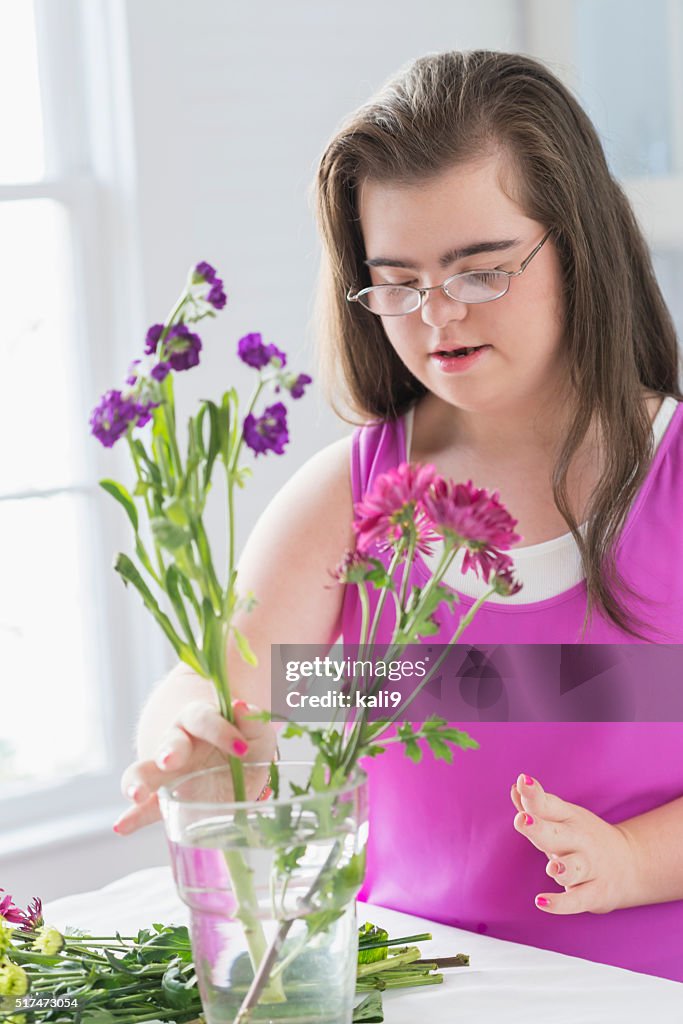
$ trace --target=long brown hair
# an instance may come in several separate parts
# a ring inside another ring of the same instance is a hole
[[[623,190],[611,175],[596,130],[574,97],[545,66],[525,56],[487,51],[436,53],[413,61],[343,124],[322,155],[317,178],[317,211],[324,247],[316,319],[320,340],[319,361],[328,399],[345,421],[396,418],[427,390],[402,363],[387,339],[380,319],[345,299],[347,287],[370,284],[358,216],[357,191],[363,180],[413,184],[498,148],[507,153],[520,193],[518,200],[528,216],[552,229],[561,265],[565,295],[567,356],[576,400],[574,416],[552,474],[554,501],[574,536],[581,555],[588,594],[584,636],[595,604],[624,632],[643,640],[644,623],[619,603],[615,590],[638,597],[622,578],[615,563],[615,542],[653,456],[651,425],[643,401],[643,388],[683,400],[678,383],[678,350],[674,326],[657,283],[645,242]],[[605,469],[588,505],[589,525],[584,539],[572,512],[567,487],[567,472],[593,421],[603,437]]]

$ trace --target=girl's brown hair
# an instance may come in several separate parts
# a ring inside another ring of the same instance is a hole
[[[485,51],[436,53],[413,61],[344,123],[322,154],[317,180],[317,208],[324,249],[316,322],[321,333],[320,368],[332,406],[349,423],[348,412],[361,420],[398,417],[427,389],[404,366],[387,339],[380,319],[345,298],[348,287],[370,284],[358,215],[358,188],[364,180],[412,184],[498,149],[506,154],[520,193],[516,198],[528,216],[552,229],[561,265],[565,294],[567,351],[576,401],[574,416],[551,477],[555,503],[574,536],[581,555],[588,594],[584,634],[596,605],[623,631],[642,640],[645,624],[619,603],[617,591],[638,597],[622,578],[615,563],[615,543],[653,455],[652,430],[643,399],[644,388],[683,400],[678,383],[678,351],[674,326],[658,286],[645,242],[623,190],[611,175],[596,130],[574,97],[546,67],[527,56]],[[567,487],[568,470],[595,417],[603,440],[605,469],[586,510],[589,524],[584,538],[572,513]]]

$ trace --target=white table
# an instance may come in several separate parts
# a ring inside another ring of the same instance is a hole
[[[640,974],[453,928],[369,904],[359,904],[359,924],[367,918],[388,930],[391,937],[430,931],[434,940],[419,944],[423,957],[452,955],[458,951],[471,954],[471,967],[444,970],[444,983],[434,987],[383,994],[386,1024],[411,1024],[425,1020],[435,1024],[625,1024],[683,1024],[683,984]],[[114,882],[101,889],[56,900],[45,906],[45,921],[58,927],[71,925],[107,935],[118,929],[124,935],[157,921],[167,924],[188,924],[188,912],[176,893],[169,866],[142,870]]]

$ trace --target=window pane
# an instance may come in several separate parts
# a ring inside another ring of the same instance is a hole
[[[0,276],[5,297],[0,335],[0,437],[4,438],[0,456],[0,495],[29,489],[59,487],[83,478],[83,462],[87,432],[86,418],[77,401],[80,386],[76,354],[75,321],[71,282],[67,214],[61,205],[51,200],[0,203]]]
[[[0,183],[37,180],[44,175],[44,150],[33,2],[29,0],[0,0],[0,125]]]
[[[683,248],[678,249],[658,249],[653,252],[653,263],[659,283],[675,323],[679,339],[683,339],[683,292],[680,287],[683,279]]]
[[[92,498],[66,494],[44,499],[0,501],[0,535],[3,540],[0,591],[0,661],[3,679],[3,709],[0,718],[0,780],[56,781],[61,777],[104,768],[106,760],[97,706],[102,680],[93,673],[103,662],[96,649],[97,630],[93,612],[96,603],[89,577],[89,519]]]
[[[673,102],[675,84],[674,51],[670,37],[668,0],[651,0],[646,4],[639,0],[579,0],[577,7],[577,65],[581,82],[581,97],[602,138],[612,170],[618,177],[666,175],[682,168],[675,168],[675,131],[680,130],[675,121]]]

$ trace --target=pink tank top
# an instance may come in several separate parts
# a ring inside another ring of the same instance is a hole
[[[537,893],[562,891],[545,873],[547,858],[514,829],[510,788],[522,771],[536,777],[547,791],[589,809],[610,822],[618,822],[683,796],[683,723],[601,722],[471,722],[462,727],[480,743],[479,750],[456,751],[451,765],[433,759],[427,750],[418,765],[406,758],[400,745],[391,745],[381,756],[364,760],[370,783],[370,829],[366,881],[358,898],[469,930],[683,982],[683,901],[620,910],[605,914],[550,915],[534,907]],[[683,643],[683,404],[679,404],[657,449],[646,478],[635,499],[619,539],[616,562],[625,581],[657,604],[639,603],[632,609],[646,622],[654,621],[670,635],[669,643]],[[578,644],[586,606],[586,589],[583,581],[562,594],[529,604],[484,604],[462,638],[465,644]],[[368,424],[354,432],[352,451],[353,499],[358,502],[377,475],[405,460],[404,420]],[[584,643],[638,643],[595,612]],[[359,640],[360,610],[356,588],[347,586],[343,611],[343,637],[351,645]],[[437,614],[441,629],[433,642],[446,643],[456,620],[442,607]],[[422,562],[413,564],[413,581],[422,585],[429,571]],[[388,641],[392,623],[388,617],[381,623],[377,642]],[[475,601],[461,593],[458,619]],[[370,590],[373,610],[378,592]]]

